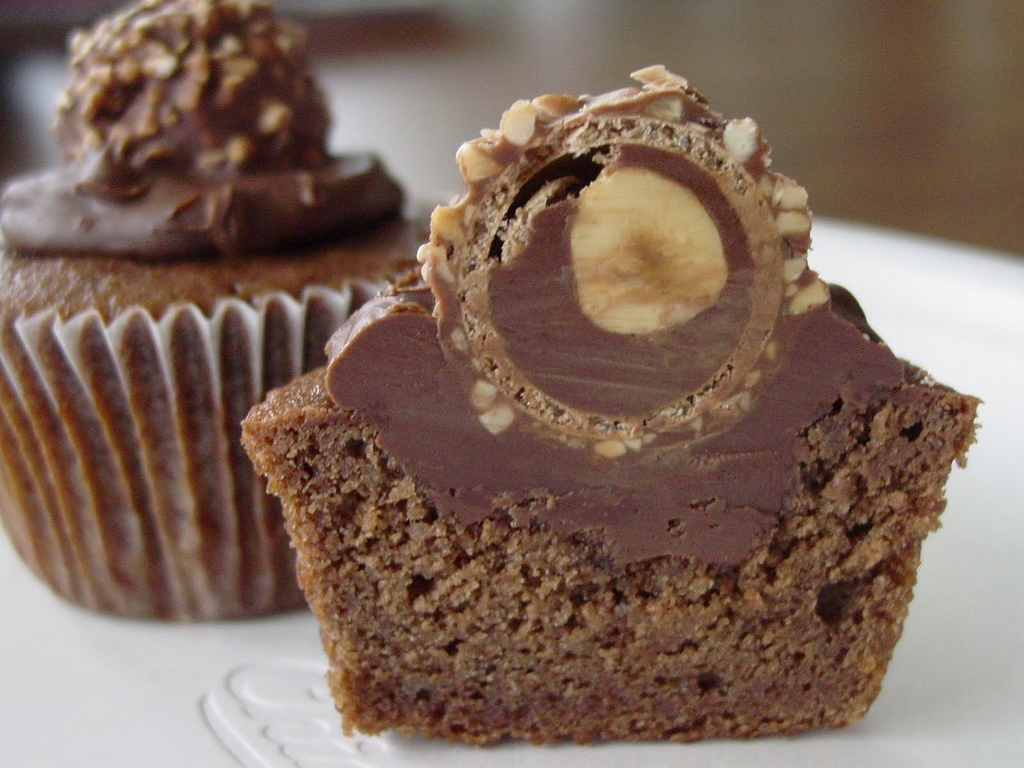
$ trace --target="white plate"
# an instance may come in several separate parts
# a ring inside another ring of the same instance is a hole
[[[73,766],[220,766],[382,768],[416,765],[503,768],[702,765],[729,766],[906,766],[1024,765],[1024,617],[1019,594],[1024,582],[1024,407],[1024,262],[951,244],[828,221],[818,221],[812,264],[827,279],[853,288],[873,325],[894,349],[960,390],[983,397],[982,428],[967,470],[953,473],[943,529],[927,541],[915,600],[882,693],[866,719],[845,730],[754,742],[536,747],[517,743],[486,750],[395,737],[344,739],[320,677],[323,667],[315,623],[307,614],[228,624],[180,626],[102,618],[60,603],[23,568],[4,539],[0,549],[0,765],[18,767]]]

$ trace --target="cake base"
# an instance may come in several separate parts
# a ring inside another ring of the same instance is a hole
[[[413,478],[378,444],[375,430],[329,402],[320,371],[276,391],[247,417],[243,435],[248,452],[281,500],[298,560],[300,582],[318,619],[330,666],[329,679],[346,732],[400,731],[483,745],[509,738],[548,741],[699,739],[794,734],[811,728],[844,726],[862,717],[877,695],[908,610],[923,538],[939,526],[945,480],[954,461],[962,462],[973,437],[976,402],[909,370],[905,387],[860,407],[839,401],[803,433],[797,458],[800,474],[771,537],[736,568],[668,556],[620,566],[596,531],[560,538],[538,523],[528,507],[509,508],[468,527],[425,504]]]

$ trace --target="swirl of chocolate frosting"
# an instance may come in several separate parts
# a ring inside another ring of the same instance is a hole
[[[60,99],[55,130],[64,164],[59,168],[10,182],[0,202],[0,225],[8,242],[24,253],[75,255],[118,255],[141,260],[192,259],[224,253],[244,253],[306,243],[333,231],[361,226],[397,212],[402,205],[402,191],[373,155],[329,156],[325,145],[330,113],[309,67],[303,29],[276,17],[270,3],[259,0],[144,0],[72,37],[70,80]]]

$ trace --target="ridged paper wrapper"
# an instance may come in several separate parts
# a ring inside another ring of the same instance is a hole
[[[229,297],[218,301],[208,315],[193,304],[173,304],[157,317],[139,306],[127,309],[107,323],[93,309],[63,319],[54,310],[17,318],[0,328],[0,517],[19,555],[57,594],[82,607],[111,614],[181,620],[229,619],[292,609],[304,606],[278,501],[268,495],[240,445],[240,421],[268,391],[324,363],[324,345],[335,328],[380,286],[353,280],[340,289],[308,287],[298,299],[282,292],[267,293],[250,303]]]

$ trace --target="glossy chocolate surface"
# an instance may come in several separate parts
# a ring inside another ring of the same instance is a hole
[[[670,553],[723,564],[739,563],[775,526],[784,496],[798,481],[792,455],[802,429],[829,411],[838,400],[862,400],[900,385],[904,378],[903,366],[884,345],[868,341],[860,330],[825,306],[789,320],[783,332],[785,362],[776,375],[756,389],[752,411],[728,430],[693,441],[679,440],[680,435],[664,435],[643,450],[608,459],[566,444],[521,419],[497,436],[482,427],[469,401],[472,376],[448,363],[437,339],[437,327],[423,290],[376,298],[353,317],[331,345],[327,387],[333,399],[379,427],[383,444],[429,492],[429,501],[469,523],[485,518],[498,506],[518,506],[564,534],[600,528],[618,559],[628,562]]]
[[[142,261],[198,260],[224,254],[258,253],[307,244],[325,236],[356,229],[395,214],[402,205],[403,193],[374,156],[364,155],[338,158],[316,171],[291,170],[216,176],[146,172],[119,180],[115,189],[97,177],[100,166],[66,166],[10,182],[0,200],[0,226],[8,242],[23,253],[75,255],[112,255]]]

